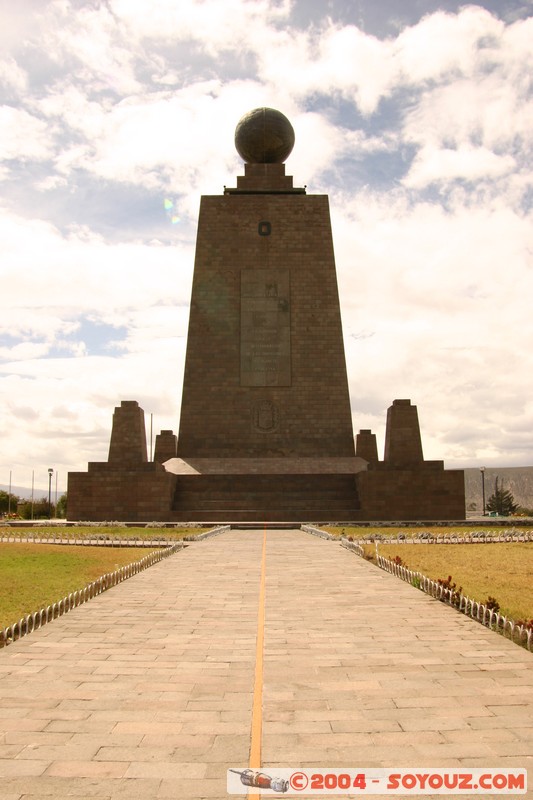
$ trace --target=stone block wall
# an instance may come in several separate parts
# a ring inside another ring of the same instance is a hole
[[[122,521],[133,522],[150,522],[156,520],[164,521],[170,519],[170,510],[175,489],[176,477],[166,471],[162,465],[152,462],[134,467],[123,466],[117,467],[104,463],[89,463],[88,472],[69,472],[67,515],[69,520]]]
[[[286,183],[282,164],[246,164],[246,176],[223,196],[203,197],[201,202],[193,284],[178,447],[179,457],[286,456],[343,457],[355,455],[328,200],[327,196],[308,195]]]
[[[68,479],[67,517],[72,520],[147,522],[168,519],[175,490],[176,477],[165,470],[161,463],[147,461],[147,450],[144,413],[136,401],[122,401],[120,406],[114,409],[108,461],[89,463],[87,472],[69,472]],[[171,431],[164,431],[160,443],[160,454],[165,450],[171,453],[173,441],[175,454],[175,437]]]
[[[360,508],[356,520],[394,521],[425,520],[463,520],[465,516],[464,474],[462,470],[430,469],[378,469],[358,473],[356,479]]]
[[[417,407],[412,405],[410,399],[396,399],[387,411],[387,417],[384,456],[384,461],[390,468],[396,468],[409,466],[413,468],[421,467],[424,462]]]
[[[362,458],[369,463],[369,469],[378,464],[378,460],[377,439],[370,429],[361,429],[356,438],[356,456]]]
[[[162,464],[169,459],[177,457],[177,438],[172,430],[162,430],[156,437],[154,455],[154,461]]]
[[[109,464],[134,464],[147,463],[147,449],[144,412],[139,406],[137,401],[122,401],[120,406],[116,408],[114,412],[108,460]]]

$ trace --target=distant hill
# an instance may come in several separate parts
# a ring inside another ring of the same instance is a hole
[[[485,468],[485,501],[494,493],[495,481],[497,477],[501,480],[505,489],[511,491],[515,501],[518,505],[528,508],[533,508],[533,467]],[[482,478],[479,468],[469,468],[464,470],[465,476],[465,490],[467,514],[473,512],[482,513]]]
[[[11,493],[16,496],[25,499],[31,499],[32,495],[31,486],[30,488],[12,485],[11,488]],[[35,488],[33,493],[34,499],[48,498],[48,488],[44,489],[40,488]],[[9,485],[0,484],[0,490],[7,492],[9,492]],[[52,485],[52,498],[55,499],[55,487]],[[58,492],[58,498],[60,495],[59,490]]]

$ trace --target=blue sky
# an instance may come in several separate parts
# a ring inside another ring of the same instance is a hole
[[[66,473],[107,457],[112,412],[122,399],[136,399],[154,419],[154,429],[178,428],[182,378],[198,209],[201,194],[220,194],[244,169],[232,143],[235,126],[244,113],[262,104],[279,108],[292,120],[297,141],[286,171],[311,193],[328,193],[330,200],[355,432],[372,427],[382,453],[386,410],[394,398],[408,397],[418,405],[426,458],[444,458],[446,466],[512,466],[533,464],[531,193],[533,3],[501,0],[465,5],[447,0],[330,0],[203,0],[75,0],[0,0],[0,484],[29,485],[34,470],[37,485],[46,486],[49,465],[58,471],[60,489],[66,485]]]

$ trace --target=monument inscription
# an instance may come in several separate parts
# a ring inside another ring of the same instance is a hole
[[[268,270],[246,269],[241,271],[241,386],[255,387],[278,386],[291,386],[290,299],[290,281],[289,270],[285,269]]]

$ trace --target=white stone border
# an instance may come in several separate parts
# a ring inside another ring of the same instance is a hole
[[[197,541],[201,541],[203,540],[230,530],[231,526],[229,525],[222,525],[207,531],[203,533],[194,535],[189,539],[184,540],[190,542]]]
[[[230,525],[223,525],[208,530],[199,534],[192,534],[177,542],[164,536],[155,536],[150,539],[115,537],[104,534],[99,534],[93,537],[89,535],[78,538],[69,538],[61,532],[45,533],[41,531],[31,532],[26,535],[18,533],[0,535],[0,543],[22,543],[55,544],[78,546],[116,547],[157,548],[169,547],[174,544],[189,543],[202,540],[221,533],[230,529]]]
[[[511,528],[508,532],[496,534],[489,534],[482,530],[461,534],[435,534],[428,532],[426,538],[420,538],[424,531],[417,532],[406,530],[405,534],[401,533],[394,536],[388,536],[371,534],[364,536],[358,537],[358,541],[367,544],[377,542],[381,544],[435,544],[439,545],[456,544],[471,544],[517,542],[533,542],[533,530],[527,530],[523,532]],[[339,540],[346,537],[334,536]]]
[[[156,537],[149,539],[132,538],[128,539],[120,537],[113,538],[102,533],[95,537],[69,538],[59,533],[49,534],[34,532],[24,536],[16,533],[0,535],[0,543],[24,543],[100,547],[109,547],[122,548],[126,547],[145,548],[164,548],[176,543],[180,544],[184,541],[193,541],[185,539],[176,542],[163,537]]]
[[[59,601],[26,616],[0,631],[0,648],[4,647],[48,623],[105,591],[110,588],[140,572],[183,548],[183,544],[180,542],[150,554],[137,561],[106,574],[79,590],[70,593]]]
[[[319,537],[319,538],[333,540],[339,540],[339,537],[322,530],[314,526],[302,524],[299,528],[303,531]]]
[[[510,640],[525,647],[529,652],[533,652],[533,630],[517,624],[514,620],[491,609],[482,603],[450,589],[445,588],[435,580],[431,579],[419,572],[413,571],[390,560],[385,558],[377,553],[377,563],[380,568],[392,574],[442,602],[446,603],[460,612],[468,616],[494,631],[498,632],[505,636],[509,635]],[[341,545],[364,558],[364,549],[357,543],[342,537]]]

